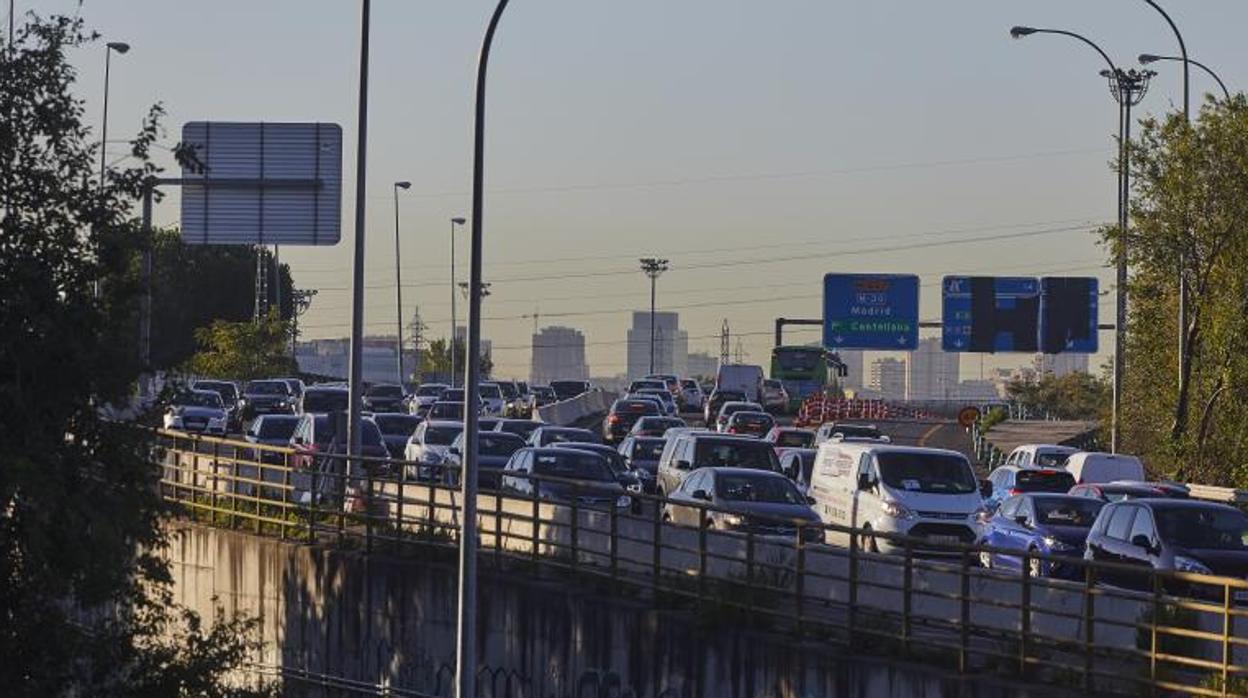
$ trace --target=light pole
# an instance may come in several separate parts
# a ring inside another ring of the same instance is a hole
[[[458,698],[476,698],[477,559],[478,537],[476,515],[479,422],[478,418],[481,311],[481,293],[470,293],[469,304],[466,383],[464,393],[464,427],[463,464],[460,480],[462,508],[460,542],[456,678],[456,694]],[[489,55],[498,24],[510,0],[498,0],[486,30],[479,53],[475,88],[470,285],[480,289],[482,278],[484,147],[486,79]]]
[[[450,359],[450,382],[453,388],[456,384],[457,371],[456,346],[457,324],[455,266],[456,262],[455,249],[455,234],[456,226],[466,224],[466,219],[462,217],[454,217],[450,219],[451,225],[450,251],[451,249],[450,264],[451,292],[451,332],[449,345]]]
[[[1018,39],[1035,34],[1053,34],[1075,39],[1094,49],[1110,68],[1100,74],[1110,80],[1111,94],[1119,106],[1119,173],[1117,193],[1117,207],[1120,242],[1116,256],[1116,312],[1112,388],[1111,451],[1118,452],[1121,439],[1121,412],[1123,400],[1123,381],[1126,367],[1125,338],[1127,311],[1127,234],[1129,223],[1129,168],[1130,108],[1142,99],[1152,72],[1124,71],[1117,67],[1107,53],[1091,40],[1077,33],[1056,29],[1043,29],[1016,25],[1010,31],[1011,37]]]
[[[106,51],[103,105],[103,115],[101,131],[100,176],[100,186],[104,186],[105,178],[108,120],[109,90],[111,63],[111,56],[114,51],[123,55],[130,50],[130,45],[123,42],[107,42]]]
[[[361,35],[358,90],[356,188],[353,252],[351,329],[349,369],[348,434],[348,454],[346,475],[352,474],[351,459],[358,456],[361,449],[362,353],[365,245],[365,219],[367,198],[366,175],[369,58],[370,0],[362,0],[361,17]]]
[[[1210,68],[1206,65],[1194,59],[1188,58],[1187,62],[1203,70],[1216,81],[1223,93],[1225,98],[1229,101],[1230,97],[1229,90],[1226,85],[1218,75]],[[1137,57],[1140,64],[1147,65],[1155,62],[1164,61],[1171,61],[1180,62],[1184,60],[1181,56],[1166,56],[1150,54],[1141,54]]]
[[[398,384],[402,387],[404,383],[403,348],[403,324],[400,249],[400,223],[399,190],[408,190],[411,186],[410,181],[396,181],[393,186],[395,222],[395,263],[396,285],[396,360]]]
[[[649,277],[651,286],[650,323],[649,370],[650,375],[655,373],[655,355],[656,345],[655,341],[656,309],[656,294],[657,278],[668,269],[668,260],[656,258],[640,258],[641,271]]]

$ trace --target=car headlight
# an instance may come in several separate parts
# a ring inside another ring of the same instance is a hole
[[[972,514],[973,518],[980,524],[987,524],[994,514],[988,507],[980,506]],[[1047,543],[1048,538],[1046,538]]]
[[[1211,570],[1203,563],[1197,559],[1177,554],[1174,558],[1174,566],[1177,571],[1200,574],[1212,574]]]
[[[735,528],[743,526],[745,523],[744,517],[736,514],[725,514],[721,516],[721,521],[727,526]]]
[[[1046,546],[1052,550],[1072,550],[1076,547],[1052,536],[1044,536],[1042,540]]]
[[[626,495],[622,495],[616,500],[615,504],[616,508],[630,508],[632,504],[632,498]]]
[[[910,519],[915,518],[915,514],[901,503],[894,501],[884,501],[881,506],[882,512],[887,516],[899,519]]]
[[[640,493],[642,490],[642,484],[638,481],[636,482],[630,482],[626,487],[627,491],[634,493]]]

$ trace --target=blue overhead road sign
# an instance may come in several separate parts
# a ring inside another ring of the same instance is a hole
[[[946,276],[942,283],[942,348],[950,352],[1036,352],[1039,348],[1040,286],[1037,278],[1023,277],[986,277]]]
[[[1064,353],[1096,353],[1098,349],[1098,315],[1099,295],[1098,280],[1093,277],[1041,277],[1040,343],[1042,352],[1051,354]]]
[[[875,274],[827,274],[824,278],[824,347],[830,349],[865,349],[910,351],[918,346],[919,278],[913,275]]]

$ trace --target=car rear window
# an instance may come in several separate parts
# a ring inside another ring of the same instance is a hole
[[[277,381],[256,381],[247,384],[244,390],[245,394],[262,395],[288,395],[290,392],[289,387],[285,382]]]
[[[324,413],[347,410],[348,406],[348,395],[347,391],[331,390],[306,390],[303,397],[303,411],[313,413]]]
[[[813,445],[815,436],[813,433],[800,431],[784,431],[779,434],[775,442],[777,446],[788,448],[808,448]]]
[[[739,413],[735,415],[735,421],[736,425],[755,426],[769,425],[775,422],[769,416],[761,414],[743,413]]]
[[[846,438],[867,438],[878,439],[881,435],[879,429],[871,426],[863,425],[841,424],[830,427],[830,433],[834,435],[839,434]]]
[[[424,443],[428,445],[450,445],[463,429],[461,427],[453,426],[433,426],[428,427],[424,435]]]
[[[504,421],[497,427],[499,431],[520,436],[522,439],[526,439],[535,430],[540,426],[541,423],[524,421]]]
[[[592,443],[594,438],[592,432],[580,429],[549,429],[543,432],[545,443],[581,442],[588,442]]]
[[[502,432],[486,433],[479,434],[478,450],[480,454],[491,456],[509,456],[524,445],[521,438],[513,434]]]
[[[289,439],[292,435],[298,423],[298,419],[262,419],[260,425],[259,432],[257,436],[262,439]]]
[[[595,454],[566,449],[567,453],[538,453],[534,459],[534,474],[595,481],[613,481],[614,477],[603,458]]]
[[[634,442],[632,452],[632,458],[636,460],[651,461],[649,460],[658,461],[666,445],[666,441],[661,439],[655,439],[653,440],[638,440]]]
[[[1020,492],[1044,492],[1063,493],[1067,492],[1076,484],[1073,476],[1069,472],[1054,470],[1021,470],[1016,473],[1014,489]]]
[[[1035,465],[1047,467],[1058,467],[1065,466],[1069,458],[1070,454],[1049,452],[1051,453],[1037,453],[1035,460]]]
[[[384,397],[401,398],[403,395],[402,389],[396,385],[380,385],[369,388],[368,395],[372,397]]]
[[[749,439],[698,439],[695,447],[693,468],[708,467],[735,467],[768,470],[776,470],[775,452],[770,445],[760,441]]]
[[[1104,503],[1097,500],[1085,498],[1072,497],[1059,499],[1053,498],[1036,498],[1034,502],[1038,523],[1046,525],[1071,526],[1086,528],[1091,527]]]
[[[416,389],[416,395],[422,397],[435,397],[445,393],[446,388],[438,386],[422,386]]]
[[[618,413],[629,413],[652,414],[657,413],[657,407],[652,401],[646,400],[622,400],[616,403],[615,411]]]

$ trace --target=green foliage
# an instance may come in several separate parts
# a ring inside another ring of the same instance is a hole
[[[448,340],[443,337],[429,342],[427,346],[421,349],[419,365],[423,376],[447,379],[451,373],[451,349]],[[466,349],[466,343],[462,340],[455,340],[454,345],[456,371],[462,373],[465,365]],[[481,359],[481,374],[483,378],[489,378],[492,373],[493,365],[492,358],[487,352],[482,352]]]
[[[297,364],[289,353],[290,325],[278,319],[275,311],[257,323],[252,321],[234,322],[216,320],[209,326],[195,330],[195,337],[201,348],[189,361],[187,368],[193,374],[240,380],[249,380],[297,373]]]
[[[1092,420],[1101,421],[1107,419],[1111,405],[1112,391],[1109,381],[1083,372],[1075,372],[1059,377],[1047,373],[1031,380],[1017,379],[1010,382],[1006,389],[1010,399],[1029,409],[1031,413],[1066,420]]]
[[[0,196],[0,508],[0,689],[7,695],[117,695],[224,694],[220,679],[252,645],[245,628],[226,618],[206,632],[197,617],[173,607],[168,592],[169,573],[158,552],[166,540],[158,522],[163,505],[152,484],[157,472],[148,460],[151,447],[148,432],[102,419],[99,406],[126,401],[137,376],[137,298],[132,265],[141,242],[132,219],[144,180],[157,173],[148,156],[160,133],[161,108],[153,108],[130,148],[134,166],[111,170],[103,183],[96,181],[99,150],[82,121],[83,103],[72,94],[75,73],[66,56],[92,43],[78,18],[35,19],[18,30],[15,46],[0,45]]]
[[[1190,128],[1179,115],[1143,120],[1138,142],[1132,143],[1133,225],[1127,247],[1130,270],[1123,432],[1125,449],[1143,456],[1159,474],[1173,479],[1221,485],[1248,485],[1235,468],[1242,468],[1248,443],[1248,264],[1248,121],[1248,100],[1241,94],[1228,102],[1207,102]],[[1188,355],[1179,361],[1176,336],[1178,281],[1180,270],[1189,283]],[[1112,253],[1123,240],[1120,230],[1107,228],[1102,235]],[[1177,380],[1181,363],[1183,380]]]

